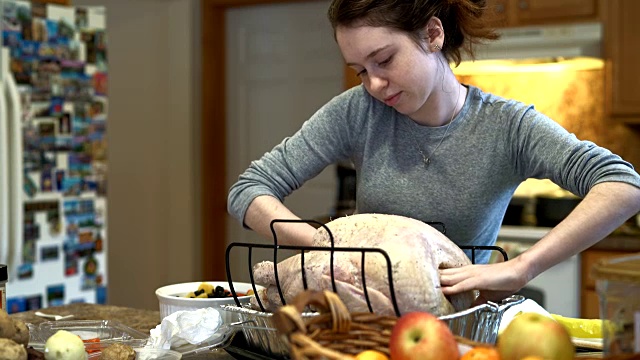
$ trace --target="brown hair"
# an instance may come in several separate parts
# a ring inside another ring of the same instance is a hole
[[[421,44],[425,35],[424,30],[429,20],[435,16],[441,20],[445,37],[442,52],[449,63],[454,62],[457,66],[462,59],[461,48],[474,59],[474,45],[489,40],[498,39],[498,34],[487,23],[486,19],[482,17],[486,7],[486,0],[333,0],[328,11],[328,16],[334,30],[340,26],[350,27],[363,26],[386,27],[402,31],[408,34],[417,44]]]

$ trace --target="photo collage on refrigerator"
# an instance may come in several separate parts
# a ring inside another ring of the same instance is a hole
[[[33,3],[26,1],[3,1],[2,38],[3,46],[10,49],[10,70],[18,86],[22,105],[23,149],[24,231],[21,262],[16,273],[10,275],[9,297],[7,303],[10,312],[20,311],[75,302],[106,303],[106,233],[107,137],[106,129],[107,113],[107,58],[104,8],[74,7]],[[21,294],[12,297],[12,287]]]

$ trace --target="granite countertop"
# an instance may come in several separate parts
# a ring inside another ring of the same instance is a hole
[[[99,305],[93,304],[80,303],[41,309],[40,311],[48,314],[67,315],[73,314],[75,316],[67,320],[110,320],[119,322],[143,333],[149,334],[150,329],[155,328],[160,322],[160,315],[159,311],[147,310],[108,305]],[[18,319],[28,323],[37,324],[52,320],[36,316],[35,310],[11,314],[12,318]]]

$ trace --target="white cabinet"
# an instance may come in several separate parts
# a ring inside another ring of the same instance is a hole
[[[544,272],[529,282],[525,289],[539,291],[544,295],[544,308],[551,313],[571,317],[580,317],[580,290],[581,278],[580,255],[575,255]],[[548,232],[551,228],[511,226],[503,226],[499,234],[497,245],[503,247],[508,253],[511,259],[534,244]]]

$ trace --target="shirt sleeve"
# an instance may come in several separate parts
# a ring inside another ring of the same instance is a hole
[[[259,159],[252,162],[247,170],[240,175],[237,182],[230,188],[227,205],[229,213],[238,220],[242,222],[248,207],[255,198],[262,195],[270,195],[282,201],[287,196],[300,187],[308,180],[316,176],[330,164],[348,158],[361,119],[354,115],[361,113],[358,109],[366,102],[362,89],[355,87],[332,99],[307,120],[295,134],[286,138]]]
[[[628,183],[640,188],[640,175],[636,172],[631,164],[607,149],[599,146],[590,141],[580,140],[557,123],[530,106],[519,108],[515,113],[519,120],[511,123],[516,124],[512,130],[512,151],[518,172],[525,178],[549,179],[565,189],[580,197],[584,197],[593,186],[599,183],[612,181]]]

